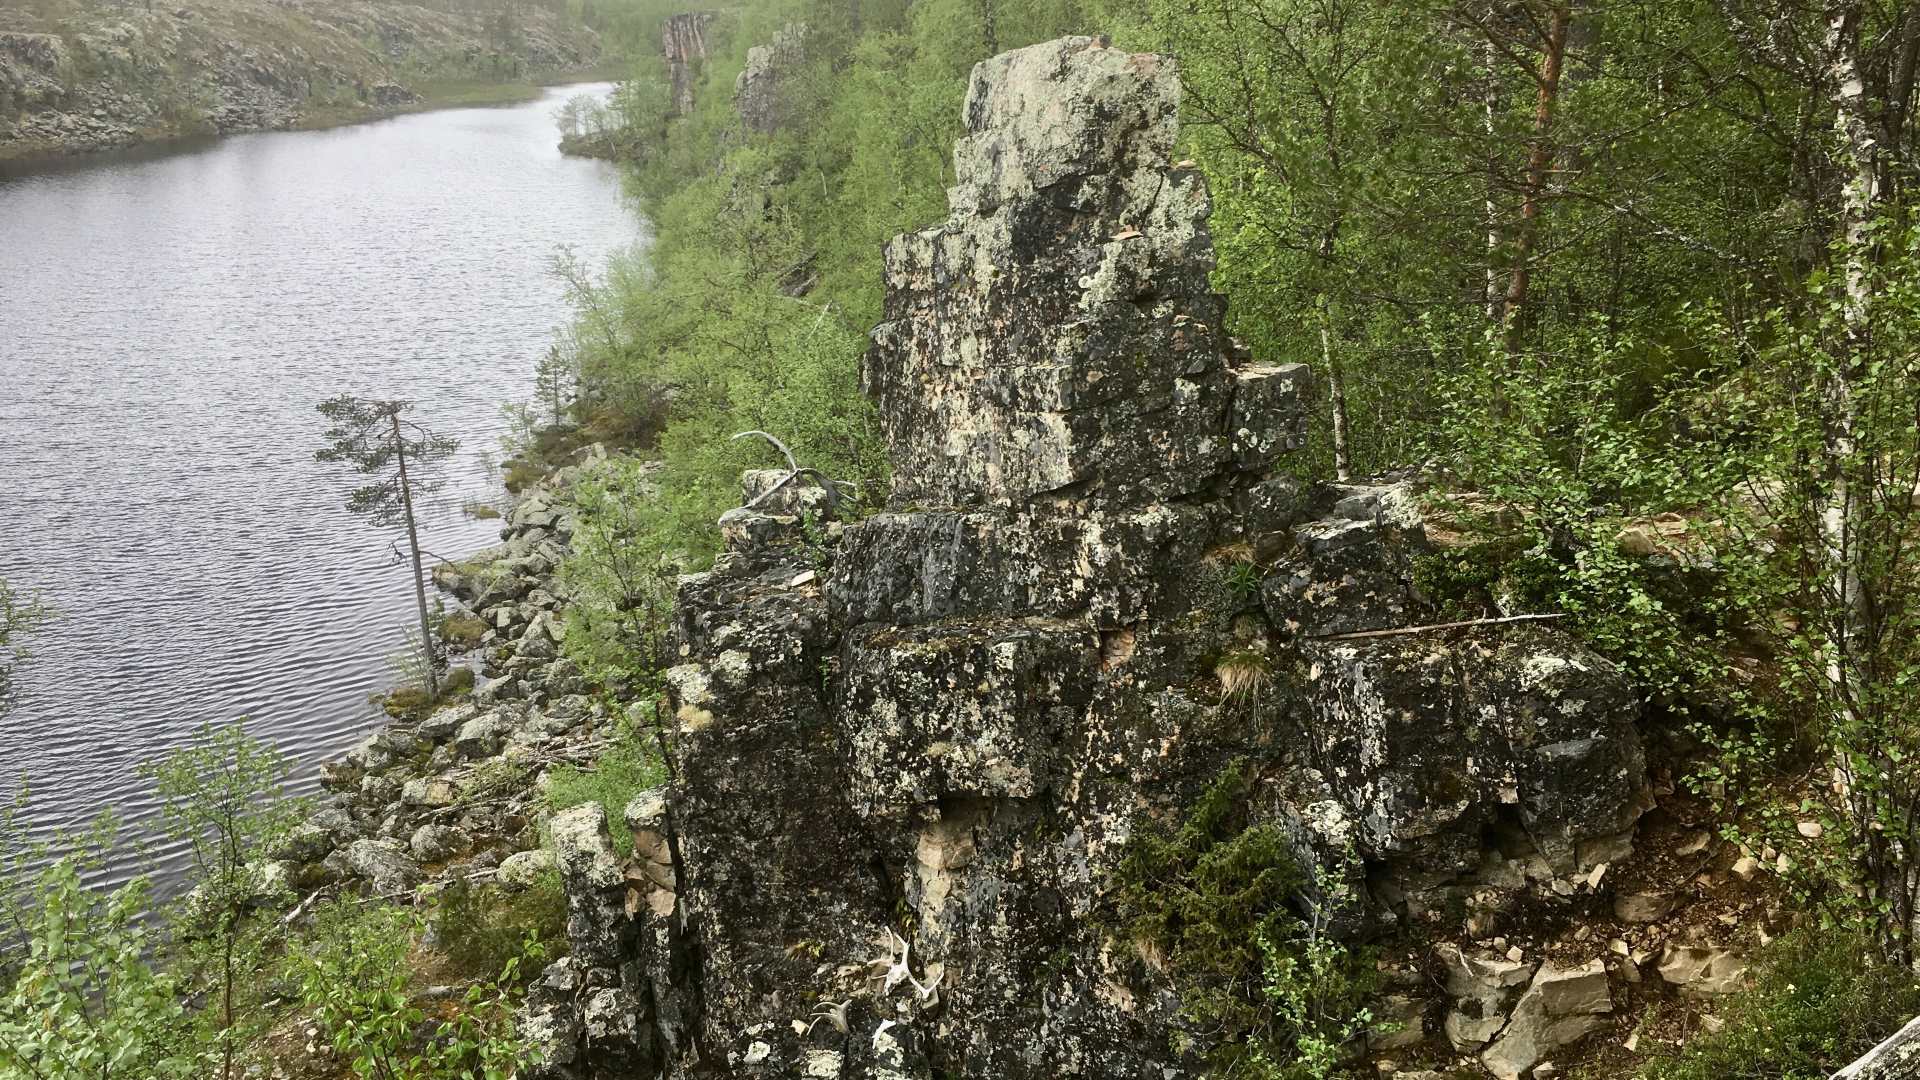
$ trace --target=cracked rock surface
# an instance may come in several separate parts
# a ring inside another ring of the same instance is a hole
[[[1151,822],[1176,822],[1234,761],[1252,770],[1249,818],[1279,827],[1300,861],[1359,893],[1361,911],[1332,929],[1353,936],[1566,884],[1622,851],[1647,800],[1634,697],[1617,669],[1550,626],[1484,635],[1328,636],[1437,622],[1409,569],[1428,547],[1418,501],[1408,484],[1305,487],[1277,470],[1306,429],[1307,371],[1259,363],[1224,334],[1202,176],[1172,164],[1180,82],[1171,61],[1073,37],[998,56],[973,71],[947,221],[888,245],[886,314],[862,366],[895,463],[886,512],[833,523],[820,485],[749,473],[714,569],[682,579],[665,708],[672,782],[628,808],[637,850],[601,852],[589,820],[553,830],[582,937],[540,984],[544,1002],[584,1001],[594,985],[626,995],[654,1070],[616,1075],[1160,1080],[1201,1073],[1219,1034],[1188,1019],[1169,973],[1115,923],[1115,871],[1130,839]],[[1458,1046],[1512,1063],[1577,1035],[1611,1008],[1604,971],[1457,954],[1446,1033]],[[596,1076],[589,1009],[552,1006],[539,1024],[563,1043],[544,1076]],[[1392,1045],[1419,1044],[1426,1007],[1416,982],[1393,1006],[1413,1027]]]

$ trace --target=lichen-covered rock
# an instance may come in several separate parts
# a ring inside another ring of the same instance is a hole
[[[553,864],[558,867],[568,900],[567,933],[571,953],[564,963],[552,965],[532,990],[523,1032],[543,1047],[546,1057],[532,1068],[530,1077],[548,1080],[573,1080],[605,1075],[646,1076],[657,1074],[660,1064],[647,968],[652,957],[626,907],[627,885],[609,836],[605,811],[598,803],[587,803],[556,815],[550,823]]]
[[[452,743],[455,755],[463,759],[472,760],[489,757],[498,753],[504,740],[512,731],[512,724],[498,713],[486,713],[474,717],[462,724]]]
[[[1646,794],[1632,696],[1618,670],[1550,627],[1349,639],[1329,635],[1420,626],[1434,615],[1411,582],[1426,543],[1419,501],[1408,485],[1307,487],[1274,471],[1307,415],[1305,369],[1259,365],[1222,332],[1203,177],[1170,164],[1180,83],[1170,61],[1074,37],[993,58],[974,70],[947,221],[888,246],[886,314],[862,366],[894,459],[888,510],[843,522],[831,487],[779,471],[749,474],[713,569],[681,579],[663,713],[672,782],[626,808],[635,849],[612,853],[592,807],[553,832],[569,894],[573,1012],[546,1006],[547,1028],[585,1043],[616,1017],[595,988],[617,988],[649,1024],[662,1075],[685,1075],[695,1059],[730,1076],[1162,1080],[1201,1073],[1229,1031],[1194,1021],[1158,943],[1134,938],[1116,899],[1122,864],[1140,834],[1175,824],[1229,771],[1244,779],[1239,816],[1272,829],[1306,873],[1291,899],[1336,935],[1357,936],[1396,919],[1440,919],[1461,897],[1528,886],[1486,877],[1488,837],[1520,836],[1547,878],[1584,868],[1634,826]],[[1460,953],[1445,1030],[1457,1046],[1511,1062],[1595,1022],[1589,975]],[[1404,986],[1393,1012],[1411,1031],[1373,1033],[1377,1046],[1421,1041],[1428,1002]]]
[[[752,46],[747,52],[745,66],[735,82],[735,103],[744,128],[762,134],[769,134],[779,129],[785,120],[788,106],[783,93],[783,85],[793,78],[795,68],[805,61],[808,27],[797,23],[784,26],[768,44]]]
[[[422,870],[397,841],[367,838],[355,840],[327,859],[329,867],[342,876],[364,880],[376,894],[387,896],[401,896],[409,893],[424,877]]]
[[[897,238],[885,249],[886,319],[876,330],[862,372],[890,445],[896,500],[934,505],[1021,505],[1043,496],[1102,506],[1193,494],[1231,463],[1259,467],[1297,440],[1304,368],[1256,369],[1227,355],[1223,302],[1208,284],[1213,264],[1205,183],[1197,170],[1168,165],[1177,129],[1178,77],[1171,60],[1108,48],[1096,38],[1069,38],[1001,55],[977,66],[970,84],[947,223]]]
[[[422,863],[441,862],[471,846],[472,838],[464,830],[451,826],[429,823],[417,828],[409,839],[409,849],[415,859]]]
[[[555,859],[552,852],[541,848],[512,854],[502,860],[496,874],[496,879],[503,885],[516,888],[530,887],[555,866]]]
[[[1835,1074],[1831,1080],[1920,1080],[1920,1018],[1917,1018],[1878,1046]]]

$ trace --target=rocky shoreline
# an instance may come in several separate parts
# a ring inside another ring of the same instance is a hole
[[[56,25],[27,23],[19,30],[0,17],[0,163],[20,167],[187,138],[372,120],[533,81],[553,81],[591,68],[602,56],[597,34],[531,7],[514,33],[501,38],[479,12],[444,11],[407,4],[289,2],[266,5],[254,0],[222,0],[150,10],[112,8]]]
[[[559,469],[524,494],[505,518],[502,543],[455,567],[441,566],[435,581],[487,627],[465,658],[479,668],[471,695],[416,717],[395,719],[323,768],[323,795],[280,852],[282,862],[267,873],[306,896],[360,884],[373,894],[406,902],[458,877],[526,886],[553,863],[542,847],[539,827],[546,772],[556,765],[588,765],[605,746],[615,718],[604,703],[585,697],[577,668],[559,655],[566,608],[553,574],[566,555],[574,521],[565,492],[592,461]]]

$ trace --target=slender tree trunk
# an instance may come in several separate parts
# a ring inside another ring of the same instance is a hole
[[[400,485],[409,541],[414,585],[421,636],[421,648],[425,665],[428,695],[430,699],[438,697],[436,660],[424,586],[424,573],[405,455],[405,443],[396,413],[391,419],[396,449]]]
[[[1901,43],[1887,89],[1888,103],[1883,142],[1897,150],[1907,146],[1907,128],[1911,113],[1917,72],[1920,68],[1920,3],[1907,10],[1901,28]]]
[[[1345,398],[1344,375],[1340,360],[1332,346],[1331,319],[1327,297],[1323,293],[1318,299],[1319,331],[1323,363],[1327,374],[1332,420],[1332,439],[1336,481],[1348,482],[1352,477],[1349,418]]]
[[[234,1012],[234,935],[237,931],[236,914],[229,909],[227,925],[224,932],[223,957],[222,1018],[223,1080],[232,1080],[234,1051],[233,1038]]]
[[[1860,586],[1854,568],[1853,524],[1856,513],[1851,473],[1858,419],[1854,394],[1869,332],[1871,228],[1879,197],[1877,155],[1858,55],[1861,12],[1859,3],[1844,3],[1831,9],[1827,31],[1828,77],[1841,149],[1840,162],[1846,175],[1839,197],[1844,250],[1842,315],[1845,331],[1842,355],[1836,358],[1822,389],[1824,411],[1824,456],[1821,531],[1834,591],[1844,615],[1835,625],[1838,636],[1833,664],[1844,665],[1852,649],[1861,614]],[[1831,674],[1842,680],[1846,673],[1837,668]]]
[[[1482,99],[1483,125],[1486,142],[1484,215],[1485,226],[1486,259],[1484,289],[1484,309],[1489,325],[1496,323],[1500,316],[1501,293],[1498,269],[1501,236],[1497,195],[1497,176],[1496,125],[1500,102],[1496,50],[1491,37],[1493,25],[1497,15],[1496,5],[1489,4],[1486,11],[1488,23],[1488,39],[1482,43],[1484,72]]]
[[[1516,233],[1511,274],[1502,313],[1508,353],[1517,353],[1522,330],[1521,315],[1528,301],[1531,282],[1531,259],[1536,245],[1541,205],[1554,155],[1551,132],[1555,116],[1571,11],[1570,0],[1555,0],[1550,5],[1548,28],[1537,83],[1536,113],[1527,163],[1523,202]]]
[[[1828,7],[1825,43],[1826,77],[1840,150],[1836,160],[1845,178],[1838,195],[1843,251],[1841,312],[1844,332],[1820,389],[1823,429],[1818,521],[1829,604],[1827,676],[1839,729],[1873,745],[1840,746],[1842,770],[1852,765],[1851,752],[1865,752],[1873,771],[1892,778],[1908,768],[1879,739],[1886,705],[1881,702],[1872,609],[1861,571],[1869,555],[1864,524],[1872,489],[1858,441],[1863,420],[1859,399],[1871,344],[1872,270],[1876,257],[1873,229],[1884,202],[1883,166],[1861,59],[1862,3],[1852,0]],[[1873,829],[1885,812],[1900,813],[1901,792],[1879,777],[1868,777],[1848,794],[1867,843],[1865,867],[1891,911],[1880,927],[1882,946],[1893,961],[1913,962],[1912,935],[1920,930],[1915,912],[1916,878],[1909,865],[1914,853],[1906,849],[1911,833],[1898,838]]]

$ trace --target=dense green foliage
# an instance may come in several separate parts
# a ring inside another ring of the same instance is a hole
[[[531,1058],[513,1036],[511,996],[501,985],[486,984],[471,986],[457,1011],[433,1024],[411,993],[413,970],[408,958],[419,927],[417,917],[404,909],[384,906],[366,908],[348,900],[320,912],[307,946],[289,951],[290,971],[299,983],[301,1003],[310,1009],[324,1037],[362,1080],[506,1080]],[[499,975],[502,984],[516,983],[520,959],[516,955]]]
[[[1366,957],[1336,944],[1323,932],[1344,899],[1334,889],[1306,880],[1277,826],[1247,822],[1249,778],[1241,763],[1217,777],[1175,830],[1145,827],[1130,839],[1117,875],[1115,897],[1120,931],[1159,958],[1181,988],[1183,1007],[1196,1029],[1230,1035],[1215,1064],[1220,1075],[1279,1080],[1315,1080],[1332,1074],[1344,1044],[1367,1025],[1364,1004],[1376,978]]]
[[[1872,949],[1870,940],[1848,935],[1800,932],[1781,939],[1761,959],[1753,989],[1733,999],[1722,1015],[1723,1029],[1691,1036],[1682,1048],[1661,1050],[1640,1074],[1647,1080],[1826,1080],[1837,1063],[1850,1062],[1906,1023],[1920,1008],[1920,978],[1891,966],[1862,962],[1861,957]]]
[[[337,1057],[359,1077],[378,1080],[503,1080],[529,1059],[510,1025],[522,988],[564,932],[564,902],[555,879],[516,893],[493,887],[450,889],[436,908],[442,960],[462,977],[460,995],[431,1002],[421,996],[422,921],[408,909],[348,898],[320,908],[309,921],[282,918],[282,909],[306,912],[314,897],[297,905],[271,859],[304,807],[280,795],[289,767],[284,758],[235,727],[202,729],[187,746],[142,767],[161,797],[161,832],[187,853],[182,892],[170,904],[157,904],[146,873],[113,887],[94,884],[110,864],[121,871],[139,865],[137,848],[122,842],[112,820],[50,845],[27,845],[17,819],[26,796],[0,821],[0,919],[9,930],[0,947],[0,1075],[38,1080],[96,1077],[102,1080],[198,1080],[253,1075],[271,1063],[275,1028],[316,1023]]]
[[[0,1074],[41,1080],[82,1076],[113,1080],[187,1080],[205,1075],[194,1051],[193,1023],[181,1001],[183,985],[177,976],[157,969],[149,958],[162,939],[143,921],[152,902],[148,882],[138,878],[111,890],[88,887],[82,879],[99,871],[113,850],[116,827],[106,818],[86,836],[65,838],[62,855],[35,869],[49,852],[21,845],[15,816],[25,804],[24,798],[6,814],[4,833],[6,856],[0,880],[0,915],[5,917],[10,936],[0,967]]]

